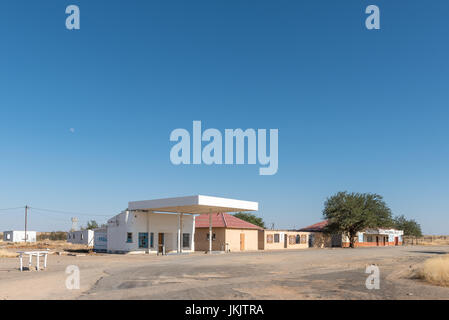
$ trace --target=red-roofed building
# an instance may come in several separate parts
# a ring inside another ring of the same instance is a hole
[[[211,214],[212,226],[212,251],[237,251],[258,250],[258,231],[263,229],[258,226],[245,221],[226,213],[219,213],[215,214]],[[195,251],[208,251],[209,247],[209,214],[203,214],[195,217]]]
[[[357,233],[357,237],[354,244],[355,247],[391,246],[397,246],[402,244],[403,231],[394,229],[369,228]],[[342,234],[335,234],[329,235],[323,233],[323,229],[328,225],[328,221],[326,220],[301,229],[300,231],[310,232],[309,243],[309,247],[349,247],[349,236]]]

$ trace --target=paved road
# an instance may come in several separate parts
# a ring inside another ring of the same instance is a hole
[[[17,272],[17,259],[0,258],[0,299],[194,299],[449,299],[449,289],[426,284],[419,280],[413,279],[409,276],[419,263],[430,257],[442,254],[449,253],[449,246],[442,247],[406,246],[401,247],[342,249],[312,249],[288,251],[256,252],[209,255],[199,254],[176,256],[106,255],[76,257],[64,256],[49,256],[49,269],[44,272]],[[77,265],[80,270],[81,289],[77,290],[67,290],[65,284],[67,276],[64,271],[68,265]],[[365,273],[366,265],[376,264],[380,270],[380,290],[366,290],[365,282],[368,275]]]

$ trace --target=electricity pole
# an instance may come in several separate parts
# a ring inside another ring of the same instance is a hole
[[[27,241],[27,213],[28,207],[26,204],[25,209],[25,244]]]

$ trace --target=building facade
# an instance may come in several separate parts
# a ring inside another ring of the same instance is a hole
[[[112,253],[146,253],[153,254],[165,252],[166,253],[177,252],[178,236],[178,230],[182,230],[181,242],[182,252],[193,252],[195,249],[194,240],[195,227],[194,229],[195,219],[193,215],[187,215],[164,213],[158,213],[134,210],[126,210],[108,220],[107,233],[107,252]]]
[[[354,245],[356,247],[368,247],[391,246],[403,245],[403,231],[394,229],[368,228],[363,231],[357,233]],[[323,221],[299,230],[301,231],[306,231],[311,233],[309,247],[350,247],[350,241],[348,236],[343,234],[334,234],[330,235],[323,232],[324,229],[327,224],[327,221]]]
[[[259,240],[259,244],[258,246],[259,250],[268,250],[291,249],[304,249],[309,247],[309,238],[310,234],[308,232],[304,232],[287,230],[260,230],[258,238]]]
[[[263,229],[262,228],[226,213],[218,213],[214,214],[211,214],[212,232],[212,251],[223,251],[228,252],[249,251],[258,250],[258,231]],[[195,228],[195,251],[209,251],[209,214],[203,214],[196,217]]]
[[[67,233],[67,242],[74,244],[80,244],[92,247],[94,246],[94,231],[88,229],[86,230],[71,231]]]
[[[21,231],[14,230],[10,231],[4,231],[3,234],[3,241],[8,242],[25,242],[25,240],[28,242],[36,242],[36,231],[27,231],[26,234],[26,239],[25,236],[25,231]]]

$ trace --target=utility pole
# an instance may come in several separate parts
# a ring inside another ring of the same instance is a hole
[[[28,207],[26,204],[25,209],[25,244],[27,241],[27,215]]]

